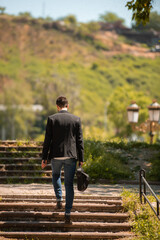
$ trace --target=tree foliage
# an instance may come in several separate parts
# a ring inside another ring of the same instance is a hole
[[[0,94],[0,101],[6,108],[5,112],[0,112],[0,120],[1,126],[3,126],[6,132],[6,138],[9,139],[28,137],[29,137],[32,131],[33,134],[33,123],[35,120],[35,115],[30,108],[30,107],[33,103],[32,95],[30,89],[29,85],[25,82],[15,82],[11,81],[9,88],[8,86],[4,86],[3,89],[3,93]],[[28,106],[30,110],[25,110],[23,109]]]
[[[153,11],[155,12],[151,12],[150,15],[150,19],[148,23],[145,24],[147,25],[143,25],[141,22],[138,26],[135,22],[132,26],[133,28],[137,30],[148,30],[152,29],[158,31],[160,31],[160,14],[157,13],[159,12]]]
[[[77,23],[77,19],[75,15],[71,14],[70,15],[66,15],[68,16],[58,18],[59,21],[63,21],[67,24],[76,25]]]
[[[100,15],[99,19],[102,21],[110,23],[113,23],[119,21],[122,23],[126,22],[125,21],[124,19],[117,16],[117,14],[111,12],[107,12],[105,13],[101,15]]]
[[[32,18],[32,16],[30,12],[21,12],[20,11],[19,16],[23,17],[27,17]]]
[[[90,22],[88,23],[82,23],[78,25],[75,29],[75,32],[74,32],[76,36],[77,36],[81,39],[83,39],[89,41],[94,42],[94,38],[93,38],[92,34],[96,32],[100,29],[100,25],[96,22]]]
[[[113,92],[109,99],[110,105],[109,103],[108,110],[108,115],[110,120],[114,125],[115,131],[115,135],[120,136],[129,136],[132,132],[130,127],[129,126],[127,118],[127,107],[130,103],[132,100],[136,100],[137,103],[141,108],[139,119],[139,123],[144,122],[147,118],[148,114],[147,111],[147,107],[151,101],[151,99],[145,96],[143,92],[138,92],[132,87],[128,85],[124,85],[123,87],[117,87]]]
[[[48,22],[52,22],[53,20],[53,18],[49,16],[47,16],[47,18],[46,16],[44,20],[46,20]]]
[[[143,23],[141,24],[145,25],[148,21],[149,23],[150,12],[152,8],[152,2],[154,1],[150,0],[131,0],[133,1],[128,1],[126,5],[130,11],[131,9],[133,13],[132,18],[132,20],[135,20],[137,24]]]
[[[1,7],[0,5],[0,14],[4,14],[6,8],[5,7]]]

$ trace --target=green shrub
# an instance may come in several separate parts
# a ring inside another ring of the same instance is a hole
[[[90,178],[95,180],[102,179],[106,179],[112,181],[118,180],[121,179],[129,179],[133,177],[133,176],[130,170],[126,164],[125,159],[120,156],[120,154],[107,152],[107,151],[106,147],[104,143],[100,141],[89,140],[85,140],[85,157],[86,163],[85,161],[84,167],[85,171],[89,174]]]
[[[119,138],[115,138],[115,140],[113,141],[107,141],[104,143],[106,147],[109,147],[117,149],[132,150],[133,148],[144,149],[146,148],[154,150],[159,150],[160,146],[160,144],[159,143],[149,144],[145,142],[132,141],[128,142],[124,139]]]
[[[108,46],[105,46],[107,45],[102,42],[97,40],[94,40],[93,43],[96,49],[99,50],[109,51],[110,50]]]
[[[160,153],[156,154],[151,160],[151,168],[147,176],[150,180],[159,181],[160,181]]]

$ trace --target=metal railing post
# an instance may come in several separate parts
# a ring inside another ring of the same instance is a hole
[[[144,192],[145,196],[146,194],[146,185],[144,181],[143,180]],[[146,173],[144,169],[142,170],[143,172],[143,176],[146,180]],[[146,198],[144,198],[144,202],[146,205]]]
[[[157,199],[157,216],[159,216],[159,203]]]
[[[143,196],[144,198],[144,205],[147,202],[150,206],[153,211],[159,220],[160,220],[160,210],[159,212],[160,201],[153,190],[152,189],[148,183],[145,177],[146,177],[146,174],[144,169],[141,169],[139,172],[139,187],[140,201],[142,205],[143,201]],[[152,204],[149,200],[146,194],[146,186],[148,189],[149,190],[156,200],[156,202],[157,208],[155,209]]]
[[[142,205],[142,170],[140,170],[139,173],[139,187],[140,201]]]

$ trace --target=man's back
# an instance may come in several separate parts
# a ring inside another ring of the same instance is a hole
[[[61,110],[61,111],[48,117],[48,120],[46,130],[46,135],[44,144],[43,159],[45,159],[46,155],[46,151],[49,146],[49,156],[48,158],[50,159],[58,157],[65,157],[76,158],[74,159],[81,158],[78,160],[83,161],[82,157],[83,153],[83,140],[81,126],[80,118],[64,110]]]

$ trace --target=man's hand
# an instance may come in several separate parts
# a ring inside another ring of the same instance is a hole
[[[84,162],[79,162],[79,167],[82,167],[83,163]]]
[[[41,167],[43,170],[45,168],[47,164],[47,160],[42,160]]]

